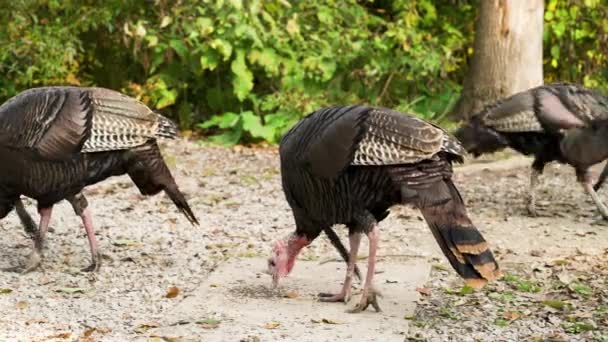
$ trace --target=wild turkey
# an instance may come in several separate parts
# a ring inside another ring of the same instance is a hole
[[[45,237],[54,204],[64,199],[69,201],[77,215],[81,217],[86,230],[92,255],[92,264],[84,270],[95,271],[99,269],[101,262],[87,201],[81,190],[85,187],[110,177],[127,173],[143,195],[152,195],[164,190],[178,208],[192,224],[198,224],[196,217],[175,182],[161,155],[156,141],[157,137],[174,138],[177,133],[175,125],[169,120],[154,112],[138,101],[115,91],[101,88],[57,87],[44,87],[27,90],[10,99],[0,107],[0,158],[4,162],[0,170],[0,218],[4,218],[16,204],[19,216],[26,227],[34,236],[34,250],[26,267],[26,271],[32,270],[40,264]],[[36,199],[40,215],[40,225],[34,233],[31,221],[20,200],[21,195]]]
[[[530,181],[530,190],[527,202],[527,209],[532,216],[537,216],[535,189],[538,183],[538,179],[546,164],[553,161],[569,164],[575,168],[578,180],[590,195],[604,218],[608,220],[608,211],[596,193],[608,174],[608,166],[604,170],[593,188],[589,167],[608,158],[608,149],[606,145],[606,119],[608,119],[608,99],[595,91],[577,85],[565,83],[555,83],[541,86],[524,91],[490,105],[474,116],[454,134],[461,141],[466,150],[476,156],[510,147],[523,154],[534,156]]]
[[[369,240],[368,270],[361,300],[352,312],[363,311],[371,304],[380,311],[372,284],[378,243],[378,223],[388,216],[388,208],[395,204],[408,203],[419,207],[439,245],[453,267],[470,285],[479,287],[499,276],[498,266],[485,240],[469,219],[462,199],[451,179],[453,161],[461,161],[464,151],[458,142],[441,129],[423,121],[388,109],[363,106],[342,106],[325,108],[312,113],[302,120],[285,135],[280,144],[282,186],[295,219],[296,230],[284,239],[274,242],[272,255],[268,261],[269,272],[273,277],[274,286],[293,269],[297,254],[323,231],[337,224],[344,224],[349,228],[350,256],[343,288],[339,294],[321,294],[322,301],[348,301],[361,234],[366,234]]]

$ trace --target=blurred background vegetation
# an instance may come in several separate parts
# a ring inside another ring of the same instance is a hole
[[[430,120],[442,121],[457,98],[472,51],[477,1],[457,0],[310,0],[306,1],[270,0],[19,0],[3,2],[0,17],[0,102],[27,88],[46,85],[94,85],[120,90],[145,102],[153,108],[174,119],[185,129],[193,129],[213,141],[224,143],[267,141],[276,142],[284,131],[305,114],[324,105],[364,103],[390,107],[413,113]],[[571,81],[597,88],[608,87],[608,10],[605,0],[547,0],[545,4],[544,61],[545,81]]]

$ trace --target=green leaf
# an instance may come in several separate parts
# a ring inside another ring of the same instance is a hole
[[[209,137],[209,139],[211,142],[223,145],[227,145],[228,146],[237,144],[240,140],[242,136],[243,131],[240,127],[233,130],[220,134]]]
[[[116,246],[125,247],[131,246],[138,245],[138,242],[134,240],[124,239],[118,239],[112,241],[112,244]]]
[[[230,112],[225,113],[220,115],[214,115],[208,120],[203,123],[199,124],[198,127],[203,128],[209,128],[215,126],[217,126],[222,129],[225,129],[233,127],[239,122],[240,118],[238,114]]]
[[[542,305],[543,304],[557,310],[559,310],[561,311],[565,309],[566,305],[566,303],[562,301],[558,300],[546,300],[542,301]]]
[[[279,72],[279,57],[274,49],[270,48],[265,48],[262,50],[254,50],[249,53],[248,59],[251,63],[255,63],[263,67],[269,74],[274,75]]]
[[[144,38],[148,41],[148,47],[153,47],[157,45],[159,40],[157,36],[152,35],[148,35]]]
[[[197,321],[195,323],[200,325],[205,329],[214,329],[218,327],[221,322],[221,321],[214,319],[205,319]]]
[[[241,115],[243,122],[243,129],[248,132],[254,137],[261,138],[268,141],[274,141],[275,132],[272,128],[262,125],[260,117],[255,115],[252,111],[248,111],[246,112],[242,112]]]
[[[251,91],[253,88],[253,75],[245,63],[245,52],[242,50],[237,50],[236,58],[232,61],[231,65],[231,69],[235,77],[233,77],[232,82],[234,93],[240,101],[243,101]]]
[[[464,285],[459,292],[460,295],[467,295],[475,292],[475,290],[474,288],[467,285]]]
[[[496,325],[500,327],[504,327],[508,326],[510,322],[508,320],[500,319],[496,319],[494,323]]]
[[[158,99],[155,106],[157,109],[161,109],[171,105],[175,104],[176,100],[178,94],[176,90],[172,89],[170,90],[166,89],[162,89],[158,91]]]
[[[556,59],[559,59],[560,55],[560,47],[557,45],[555,45],[551,47],[551,56]]]
[[[211,70],[211,71],[215,70],[219,63],[219,59],[220,59],[218,55],[215,51],[211,50],[208,50],[201,55],[200,59],[200,63],[203,70]]]
[[[592,289],[588,286],[579,282],[576,282],[569,285],[569,288],[576,293],[583,295],[589,295],[592,293]]]
[[[214,32],[213,21],[212,19],[204,17],[199,17],[201,18],[197,18],[196,23],[202,36],[205,37],[209,35]]]
[[[169,42],[169,44],[181,58],[185,58],[188,55],[189,51],[185,44],[180,40],[174,39]]]
[[[209,45],[210,47],[214,49],[218,52],[223,56],[223,60],[226,61],[231,57],[233,49],[232,45],[228,42],[222,39],[214,39]]]
[[[8,288],[0,288],[0,294],[8,294],[12,292],[13,292],[13,290]]]

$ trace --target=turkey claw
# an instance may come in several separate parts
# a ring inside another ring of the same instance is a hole
[[[359,313],[366,310],[369,305],[371,304],[373,308],[374,308],[376,312],[380,312],[382,311],[379,305],[377,300],[378,294],[372,291],[368,294],[364,293],[361,299],[361,301],[352,309],[346,311],[349,313]]]
[[[37,251],[32,251],[26,264],[22,272],[20,273],[25,274],[31,272],[35,270],[41,266],[42,257],[40,253]]]
[[[349,302],[351,297],[351,295],[350,291],[343,291],[337,294],[329,293],[320,293],[317,295],[321,298],[319,300],[322,302],[344,302],[345,304]]]
[[[82,269],[81,271],[84,272],[98,272],[101,266],[102,261],[102,257],[100,253],[98,253],[93,255],[92,259],[92,263],[87,267]]]
[[[528,215],[531,217],[537,217],[539,216],[534,203],[528,203],[526,207],[527,209]]]

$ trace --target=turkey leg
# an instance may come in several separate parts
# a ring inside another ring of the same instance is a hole
[[[593,188],[596,191],[598,191],[601,187],[605,181],[608,176],[608,163],[606,163],[604,168],[601,173],[596,183]]]
[[[378,229],[375,223],[367,234],[369,242],[369,250],[367,274],[360,302],[351,310],[348,311],[351,313],[358,313],[363,311],[371,304],[377,312],[381,312],[377,299],[378,294],[376,292],[373,288],[373,278],[375,271],[376,256],[378,245]]]
[[[588,170],[577,170],[577,177],[579,181],[583,186],[585,190],[591,197],[598,209],[600,213],[605,220],[608,220],[608,210],[599,197],[594,189],[592,181],[591,176]]]
[[[540,175],[543,173],[544,167],[551,159],[546,156],[542,155],[535,158],[532,164],[532,168],[530,178],[530,185],[527,204],[527,208],[529,215],[534,217],[538,216],[536,208],[536,188],[538,187],[539,179]]]
[[[354,274],[357,256],[362,234],[360,233],[350,233],[349,236],[350,251],[346,274],[342,289],[339,294],[324,293],[320,293],[319,296],[321,297],[320,301],[325,302],[338,302],[342,301],[346,304],[350,299],[352,282],[353,274]]]
[[[15,203],[15,208],[19,218],[21,222],[24,227],[25,232],[33,239],[37,234],[38,228],[36,224],[30,215],[25,208],[23,203],[21,199],[18,199]]]
[[[542,169],[540,170],[533,166],[530,177],[530,186],[528,199],[527,208],[529,215],[534,217],[538,216],[536,209],[536,190],[539,181],[539,177],[542,173]]]
[[[36,269],[40,266],[43,255],[43,249],[50,220],[52,212],[52,206],[46,208],[39,208],[40,221],[38,230],[37,231],[33,238],[34,244],[34,248],[32,252],[29,257],[29,259],[25,266],[23,273],[27,273],[32,271]]]
[[[92,257],[92,261],[91,265],[83,269],[84,272],[97,272],[100,268],[102,259],[98,248],[93,226],[91,213],[88,207],[88,202],[83,194],[81,193],[67,199],[71,204],[76,214],[80,216],[86,231]]]

